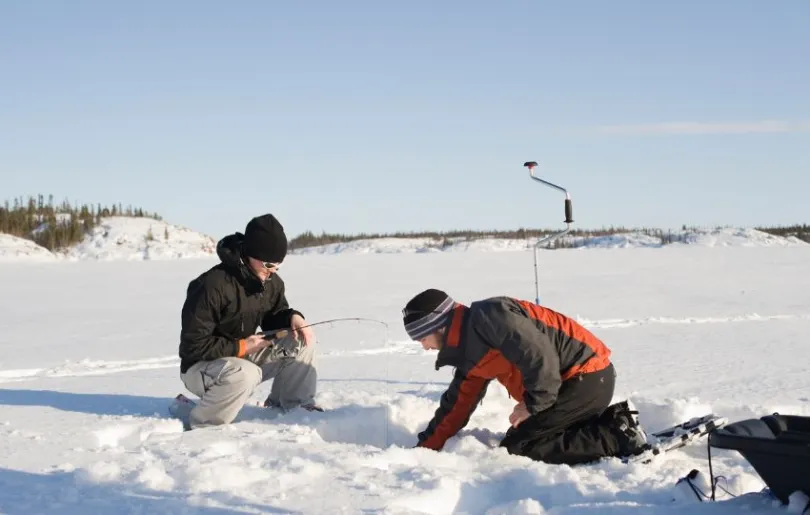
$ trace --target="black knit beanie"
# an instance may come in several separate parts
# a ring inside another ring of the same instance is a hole
[[[246,226],[243,246],[244,255],[265,262],[279,263],[283,261],[287,253],[288,242],[283,227],[271,213],[252,218]]]
[[[402,312],[405,329],[412,340],[419,340],[443,327],[449,323],[450,314],[455,304],[454,300],[443,291],[435,289],[427,289],[417,295],[408,302]]]

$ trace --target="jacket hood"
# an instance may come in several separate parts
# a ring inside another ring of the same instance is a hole
[[[242,247],[245,237],[243,233],[237,232],[225,237],[218,241],[216,249],[217,255],[227,270],[244,284],[247,285],[251,284],[261,289],[264,289],[264,284],[247,266],[242,259]]]
[[[241,263],[241,250],[244,239],[244,234],[237,232],[236,233],[226,236],[217,243],[216,251],[218,256],[222,263],[230,267],[238,268]]]

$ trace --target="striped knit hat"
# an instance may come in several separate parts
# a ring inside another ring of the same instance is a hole
[[[451,311],[455,304],[454,300],[444,292],[436,289],[429,289],[420,293],[410,300],[402,311],[405,329],[411,339],[417,341],[434,332],[448,324]]]

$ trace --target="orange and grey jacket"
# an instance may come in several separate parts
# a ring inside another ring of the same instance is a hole
[[[469,307],[460,304],[454,308],[446,337],[437,357],[436,369],[449,365],[456,368],[453,380],[443,395],[433,418],[424,431],[420,433],[418,446],[440,450],[447,440],[464,427],[485,393],[490,381],[494,379],[500,382],[513,398],[524,401],[530,414],[538,414],[554,404],[562,382],[578,375],[602,370],[610,365],[610,351],[603,342],[575,321],[550,309],[529,302],[506,297],[495,297],[472,303]]]

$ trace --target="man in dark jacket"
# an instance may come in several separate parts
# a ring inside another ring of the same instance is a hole
[[[263,381],[273,379],[272,389],[264,405],[289,409],[297,406],[321,411],[314,401],[317,377],[314,361],[314,334],[301,313],[289,307],[285,293],[285,285],[277,272],[287,253],[287,239],[282,226],[273,215],[267,214],[250,219],[243,234],[237,232],[219,240],[216,251],[221,262],[190,282],[181,317],[182,325],[179,348],[181,378],[188,390],[201,398],[196,405],[180,394],[172,408],[172,413],[183,420],[188,429],[232,422],[256,387]],[[260,326],[263,331],[289,329],[288,337],[274,340],[256,332]]]
[[[438,450],[467,423],[493,378],[502,384],[517,404],[509,418],[511,426],[500,444],[510,453],[549,463],[575,464],[593,461],[603,457],[636,455],[648,448],[644,431],[638,423],[637,414],[627,401],[610,405],[614,393],[615,371],[610,359],[610,350],[594,335],[572,319],[542,306],[508,297],[496,297],[474,302],[467,306],[456,302],[444,292],[430,288],[411,299],[403,310],[403,323],[411,339],[422,342],[422,348],[438,350],[436,369],[449,365],[455,368],[454,377],[427,428],[418,435],[418,446]]]

